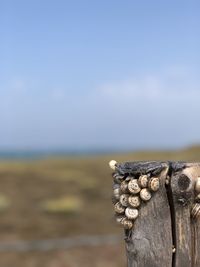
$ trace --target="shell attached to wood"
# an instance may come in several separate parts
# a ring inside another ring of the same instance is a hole
[[[111,160],[109,163],[109,165],[112,170],[116,170],[116,168],[117,162],[115,160]]]
[[[191,216],[193,219],[197,219],[200,215],[200,204],[198,203],[197,203],[193,205],[191,212]]]
[[[129,208],[126,208],[125,213],[126,217],[131,220],[134,220],[138,217],[139,213],[137,209],[131,208],[127,207]]]
[[[149,201],[151,198],[151,192],[147,189],[145,188],[141,190],[140,193],[140,198],[144,201]]]
[[[113,183],[113,189],[120,189],[120,185],[116,183]]]
[[[200,193],[196,196],[196,199],[195,197],[196,202],[200,203]]]
[[[127,194],[122,194],[120,197],[120,198],[119,202],[123,205],[121,206],[127,207],[129,203],[128,201],[129,197],[129,195]]]
[[[115,205],[118,201],[119,203],[119,199],[116,199],[115,196],[113,196],[111,197],[112,203]]]
[[[125,218],[121,220],[121,224],[123,225],[124,229],[125,229],[129,230],[133,228],[133,222],[130,220],[126,218]]]
[[[125,211],[125,207],[120,204],[122,203],[118,202],[114,205],[114,209],[117,214],[123,214]]]
[[[135,194],[139,193],[141,189],[139,185],[138,184],[138,180],[137,179],[133,179],[129,181],[128,185],[128,189],[130,193]]]
[[[128,201],[130,206],[135,208],[139,207],[141,202],[139,197],[137,196],[129,196]]]
[[[196,193],[200,193],[200,177],[198,177],[195,184],[195,189]]]
[[[128,191],[128,182],[127,181],[123,181],[120,186],[121,192],[123,193],[127,193]]]
[[[132,178],[131,176],[127,176],[125,179],[125,181],[129,182]]]
[[[117,224],[121,224],[123,219],[127,218],[126,217],[119,215],[115,217]]]
[[[113,179],[115,183],[120,184],[121,184],[122,180],[123,182],[124,177],[123,176],[116,173],[113,175]]]
[[[113,191],[113,195],[115,199],[119,200],[120,198],[120,191],[121,193],[120,188],[115,188]]]
[[[159,179],[155,177],[154,177],[150,179],[148,185],[149,189],[154,192],[158,191],[160,184]]]
[[[138,183],[141,188],[146,188],[148,185],[148,176],[146,175],[141,175],[138,180]]]
[[[124,227],[124,229],[131,230],[134,225],[134,221],[138,218],[141,205],[150,200],[154,194],[159,188],[160,184],[160,180],[156,177],[152,177],[153,173],[149,172],[145,172],[138,170],[138,172],[132,172],[130,171],[124,172],[123,167],[121,170],[122,165],[113,160],[111,160],[109,164],[111,169],[115,171],[112,175],[114,184],[113,185],[113,192],[112,201],[114,205],[114,208],[116,220],[117,223]],[[196,204],[193,208],[191,213],[194,218],[200,213],[200,207]],[[196,186],[196,191],[197,191],[196,195],[200,194],[200,186],[197,181]],[[198,202],[196,196],[196,201],[200,204],[200,197]]]

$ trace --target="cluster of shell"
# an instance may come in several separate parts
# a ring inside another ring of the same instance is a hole
[[[199,176],[196,180],[195,185],[195,203],[194,203],[191,211],[191,215],[193,219],[195,219],[200,218],[200,178]]]
[[[147,202],[151,199],[154,192],[158,191],[160,183],[158,177],[152,177],[149,175],[142,175],[138,177],[128,176],[127,175],[123,176],[116,172],[113,175],[113,199],[112,197],[116,218],[117,223],[121,225],[126,229],[131,229],[133,226],[135,221],[139,215],[139,209],[142,203],[143,202]],[[115,170],[116,162],[112,160],[109,164],[112,169]]]

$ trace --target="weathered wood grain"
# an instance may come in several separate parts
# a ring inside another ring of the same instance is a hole
[[[171,219],[170,209],[166,192],[165,185],[166,176],[168,169],[168,165],[163,163],[161,164],[155,165],[162,168],[160,175],[160,180],[161,182],[159,191],[155,193],[152,199],[147,203],[142,205],[139,218],[135,222],[134,228],[130,233],[129,231],[130,236],[126,240],[126,246],[128,263],[128,267],[172,267],[172,246]],[[150,169],[148,164],[144,166],[146,166],[148,170]],[[146,172],[144,168],[142,172]]]
[[[175,242],[176,253],[175,254],[175,267],[191,267],[191,259],[192,243],[191,236],[190,217],[190,213],[191,207],[189,203],[187,203],[183,193],[179,188],[178,183],[180,176],[180,174],[173,174],[171,178],[171,187],[173,200],[174,210],[174,222],[173,224],[175,236],[174,238]]]
[[[136,221],[133,229],[126,232],[126,249],[127,253],[128,267],[178,267],[200,267],[200,216],[197,218],[191,218],[191,211],[196,202],[195,184],[200,174],[200,163],[169,162],[129,162],[117,164],[117,172],[123,175],[138,177],[142,174],[146,174],[158,176],[161,183],[159,191],[155,193],[151,200],[141,206],[139,218]],[[175,247],[174,253],[171,252],[173,247]],[[168,182],[166,184],[166,177]]]
[[[192,267],[199,267],[200,265],[200,219],[193,221],[192,224],[192,241],[193,239],[192,243],[193,247],[192,252]]]
[[[192,241],[192,250],[191,254],[192,260],[192,267],[199,267],[200,265],[200,217],[199,217],[195,219],[191,219],[191,223]],[[192,178],[194,183],[199,176],[200,178],[200,164],[189,164],[187,169],[186,170]]]
[[[186,166],[186,163],[184,162],[173,162],[167,161],[169,162],[150,161],[149,162],[143,161],[145,162],[139,161],[141,162],[128,162],[117,164],[117,171],[123,175],[126,174],[131,176],[131,175],[135,176],[136,175],[146,174],[150,173],[153,175],[158,175],[168,166],[169,169],[173,169],[175,171],[183,170]]]
[[[195,267],[200,266],[200,262],[198,256],[197,256],[199,248],[199,241],[197,241],[199,228],[197,224],[192,222],[191,217],[191,210],[194,203],[194,187],[195,181],[200,171],[199,165],[195,164],[188,164],[183,170],[177,171],[173,170],[171,180],[171,186],[172,194],[174,209],[174,222],[173,224],[176,242],[175,243],[176,251],[175,256],[174,267]]]

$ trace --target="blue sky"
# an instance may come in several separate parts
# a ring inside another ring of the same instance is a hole
[[[0,120],[1,124],[0,135],[0,149],[107,149],[111,148],[124,149],[165,148],[180,147],[200,142],[200,125],[199,121],[200,107],[200,80],[199,76],[200,62],[200,55],[199,51],[200,43],[200,1],[112,1],[94,1],[30,0],[0,0]]]

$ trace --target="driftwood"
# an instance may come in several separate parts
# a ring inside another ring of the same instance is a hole
[[[127,218],[121,220],[122,224],[126,226],[125,233],[125,238],[128,267],[200,267],[200,220],[198,216],[200,215],[200,207],[199,186],[197,189],[197,180],[200,184],[200,164],[195,163],[173,162],[125,162],[127,163],[114,164],[115,176],[118,175],[129,182],[132,179],[138,179],[142,175],[149,177],[155,177],[159,178],[160,186],[158,191],[153,193],[150,201],[142,203],[139,209],[139,217],[133,222],[133,226],[123,223]]]

